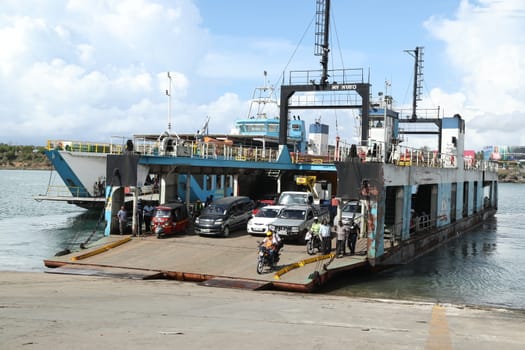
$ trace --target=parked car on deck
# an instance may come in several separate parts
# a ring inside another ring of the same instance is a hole
[[[304,243],[306,233],[308,232],[316,216],[321,223],[325,219],[328,223],[330,216],[327,208],[309,205],[290,205],[281,210],[277,218],[269,225],[269,229],[278,233],[282,239],[291,240],[295,240],[301,243]]]
[[[221,235],[227,237],[231,232],[236,230],[245,229],[248,221],[251,218],[254,205],[253,201],[248,197],[242,196],[233,196],[229,197],[224,197],[216,200],[202,210],[201,215],[195,219],[194,226],[195,233],[202,235]]]
[[[359,226],[360,226],[362,213],[362,207],[360,201],[356,200],[352,200],[345,203],[341,211],[341,219],[344,225],[350,224],[351,220],[353,219],[355,223]]]
[[[268,225],[275,220],[281,211],[286,206],[276,205],[268,205],[263,207],[259,208],[258,212],[248,221],[247,228],[247,233],[254,235],[262,235],[266,233],[268,229]]]
[[[151,225],[152,232],[157,235],[157,239],[163,236],[178,233],[185,233],[189,225],[190,221],[189,215],[185,204],[181,202],[173,202],[157,206],[154,210]]]
[[[257,214],[261,208],[265,207],[268,205],[273,205],[275,204],[275,200],[271,199],[261,199],[255,202],[255,207],[252,211],[253,215]]]

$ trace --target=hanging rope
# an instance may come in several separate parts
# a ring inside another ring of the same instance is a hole
[[[102,209],[94,229],[93,230],[91,234],[87,237],[85,241],[80,243],[80,248],[82,249],[86,249],[89,242],[98,231],[99,227],[101,223],[104,219],[105,210],[107,206],[108,202],[109,196],[108,196],[105,201]],[[80,237],[81,233],[82,232],[78,231],[77,232],[73,238],[69,241],[68,246],[70,247],[74,245],[78,240]],[[66,255],[71,253],[71,250],[68,248],[65,249],[56,253],[55,256],[59,256]],[[112,190],[112,187],[110,187],[110,194]]]
[[[85,241],[80,243],[80,248],[82,249],[86,249],[86,246],[98,230],[100,224],[103,220],[104,218],[105,210],[107,203],[107,199],[104,204],[104,206],[102,210],[96,225],[94,229],[90,235],[89,235]]]
[[[303,34],[301,38],[293,52],[283,70],[281,74],[274,85],[274,86],[278,86],[280,80],[284,80],[284,73],[290,64],[292,60],[299,48],[306,35],[313,23],[315,19],[315,15],[314,14],[311,21],[303,33]]]

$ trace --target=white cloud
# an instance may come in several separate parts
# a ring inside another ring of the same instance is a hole
[[[165,129],[165,120],[157,117],[167,113],[167,101],[164,94],[165,75],[161,73],[176,68],[191,72],[198,65],[207,41],[207,32],[200,28],[199,12],[190,1],[166,2],[166,6],[159,2],[135,0],[121,1],[76,1],[56,1],[49,6],[39,1],[7,2],[0,6],[4,13],[0,17],[0,90],[4,92],[0,97],[0,118],[4,127],[0,131],[0,141],[27,144],[44,144],[47,138],[63,138],[108,141],[110,136],[115,134],[130,135],[149,128],[153,133]],[[174,99],[185,99],[190,81],[184,72],[175,75],[173,87]],[[186,102],[186,106],[191,110],[196,109]]]
[[[522,34],[525,30],[525,3],[520,0],[483,0],[475,3],[463,0],[454,19],[432,18],[425,25],[432,33],[446,44],[446,53],[453,72],[462,75],[462,84],[455,93],[439,93],[431,98],[440,106],[452,106],[467,120],[467,146],[479,149],[485,145],[492,144],[514,145],[523,144],[525,108],[525,82],[522,78],[525,74],[525,39]]]
[[[194,133],[210,115],[210,132],[228,133],[236,120],[247,115],[249,94],[256,84],[261,83],[263,69],[270,73],[271,83],[281,83],[279,75],[283,70],[296,47],[283,36],[274,38],[254,37],[242,32],[235,37],[210,33],[203,25],[199,10],[192,0],[101,0],[5,1],[0,5],[0,92],[0,118],[3,126],[0,130],[0,141],[24,144],[44,144],[46,139],[59,138],[106,141],[113,135],[130,136],[134,133],[157,133],[166,129],[168,117],[168,99],[164,91],[169,88],[166,72],[170,70],[172,78],[172,128],[180,133]],[[462,83],[452,90],[433,88],[422,106],[440,106],[446,115],[460,113],[467,121],[467,147],[479,149],[486,144],[525,144],[524,136],[525,84],[521,77],[525,76],[525,39],[521,34],[525,29],[525,4],[520,0],[463,0],[453,17],[445,18],[432,17],[426,23],[426,28],[434,37],[443,42],[451,76]],[[315,68],[319,58],[312,56],[310,44],[303,44],[293,59],[293,69]],[[341,138],[351,139],[356,134],[353,111],[339,111],[337,119]],[[352,54],[351,62],[362,62],[365,58],[343,47],[345,60]],[[330,124],[331,138],[335,136],[335,119],[325,113],[322,121]],[[319,115],[305,112],[301,114],[310,122]]]

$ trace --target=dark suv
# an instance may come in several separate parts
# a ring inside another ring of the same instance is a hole
[[[245,229],[248,221],[251,218],[252,212],[255,206],[253,201],[249,197],[239,196],[233,197],[225,197],[218,199],[213,202],[203,210],[200,216],[195,219],[194,226],[195,233],[202,235],[216,235],[229,236],[230,232],[240,229]]]

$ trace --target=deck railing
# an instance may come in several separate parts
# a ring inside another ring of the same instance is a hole
[[[48,187],[45,195],[51,197],[84,197],[88,195],[89,195],[86,191],[86,190],[80,187],[73,187],[75,186],[68,187],[64,185],[50,185]]]
[[[133,142],[134,147],[133,151],[142,155],[172,157],[184,157],[244,161],[267,162],[276,162],[278,158],[278,149],[274,147],[252,147],[241,145],[234,145],[219,141],[214,142],[192,141],[179,141],[162,151],[162,142],[148,140],[144,138],[135,138]],[[383,162],[401,166],[409,166],[443,168],[456,168],[458,164],[455,155],[398,145],[385,154],[382,142],[371,141],[369,146],[356,146],[356,157],[362,162]],[[47,150],[57,149],[75,152],[82,152],[116,154],[122,154],[125,149],[124,138],[119,138],[120,143],[99,143],[64,140],[50,140],[47,144]],[[327,155],[322,156],[295,152],[289,152],[293,163],[304,164],[331,164],[337,161],[343,161],[352,154],[352,146],[342,141],[336,149],[330,149]],[[498,167],[497,163],[483,160],[476,160],[466,157],[463,162],[465,170],[486,170],[496,172]]]

